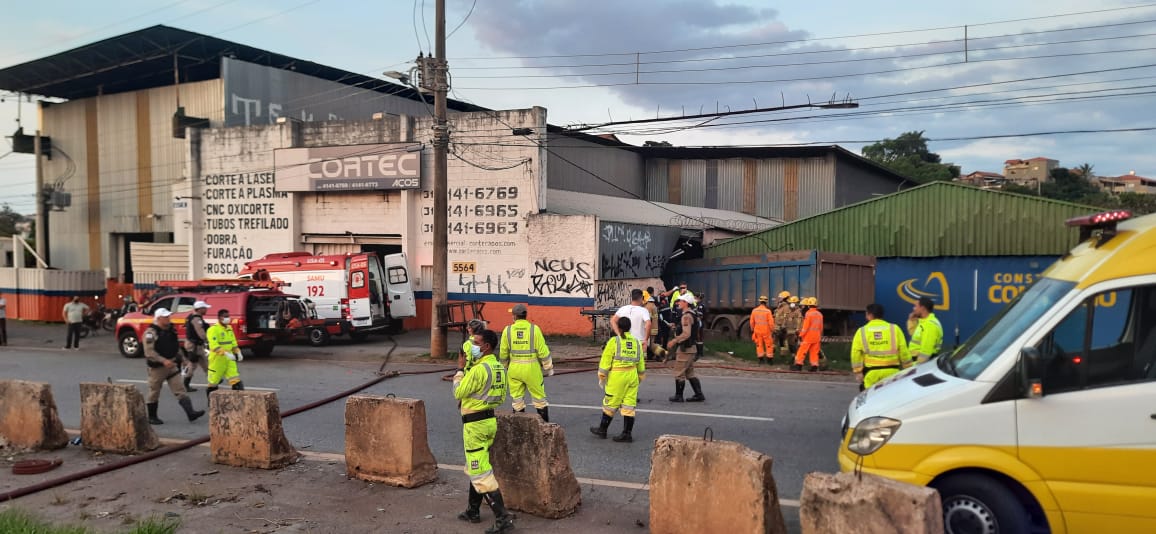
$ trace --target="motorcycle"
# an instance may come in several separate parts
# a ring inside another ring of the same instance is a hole
[[[129,313],[137,311],[138,307],[132,295],[117,295],[122,301],[122,306],[120,309],[110,310],[105,317],[101,326],[105,330],[111,332],[115,330],[117,320],[121,317]]]
[[[109,310],[102,304],[98,304],[96,309],[91,311],[85,315],[79,333],[79,337],[86,338],[90,333],[94,334],[104,328],[104,324],[109,314]]]

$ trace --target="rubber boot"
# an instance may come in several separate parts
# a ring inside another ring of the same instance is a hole
[[[148,415],[149,423],[152,425],[160,425],[165,423],[157,417],[158,403],[148,403],[146,404]]]
[[[188,422],[192,422],[201,417],[205,414],[205,411],[193,410],[192,401],[188,397],[184,397],[179,400],[179,405],[183,408],[188,418]]]
[[[694,392],[694,395],[686,400],[686,402],[703,402],[705,398],[702,393],[701,384],[698,378],[690,378],[689,380],[692,388]]]
[[[810,366],[810,372],[817,372],[819,369],[817,365],[814,365]]]
[[[195,392],[199,390],[192,387],[191,384],[192,376],[186,376],[183,381],[186,392]]]
[[[607,430],[612,421],[613,417],[604,413],[603,414],[599,426],[595,427],[590,427],[590,432],[600,438],[605,439],[607,436]]]
[[[686,382],[683,380],[676,380],[675,384],[676,388],[676,393],[668,399],[671,402],[675,402],[679,403],[684,402],[683,396],[685,389]]]
[[[548,407],[538,408],[536,409],[538,414],[539,414],[543,421],[549,423],[549,411]]]
[[[493,511],[496,518],[494,525],[490,528],[486,530],[486,534],[502,534],[510,532],[514,530],[513,516],[506,508],[500,490],[497,490],[486,494],[489,498],[489,503]]]
[[[483,500],[483,495],[478,492],[474,486],[470,484],[467,510],[458,515],[458,519],[472,523],[481,523],[480,510],[480,506]]]
[[[802,371],[802,366],[799,364],[793,364],[792,366],[792,370],[795,371]]]
[[[243,381],[238,381],[237,383],[232,385],[232,390],[241,391],[245,390],[244,386]]]
[[[209,407],[209,402],[211,399],[211,394],[219,389],[218,386],[214,385],[209,385],[206,390],[207,407],[208,405]]]
[[[623,416],[624,425],[623,432],[611,439],[616,442],[629,443],[633,441],[632,436],[632,431],[635,419],[633,416]]]

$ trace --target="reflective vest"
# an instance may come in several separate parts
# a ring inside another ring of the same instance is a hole
[[[537,360],[545,360],[549,355],[549,351],[545,344],[540,331],[535,325],[524,319],[519,319],[504,329],[500,344],[501,348],[500,352],[502,360],[509,359],[511,363],[531,363]]]
[[[600,361],[599,374],[605,376],[612,371],[622,371],[635,370],[639,368],[641,348],[640,342],[627,331],[622,337],[616,336],[608,341],[605,347]]]
[[[901,369],[907,365],[906,357],[907,353],[902,332],[898,326],[879,319],[875,319],[869,322],[858,330],[853,341],[852,352],[852,366],[855,372],[869,372],[876,369]]]
[[[774,329],[775,325],[773,314],[765,305],[760,305],[753,310],[750,317],[750,323],[752,332],[756,334],[766,335],[771,333]]]
[[[210,352],[223,354],[228,353],[234,353],[238,347],[235,335],[231,327],[218,323],[211,326],[206,333]]]
[[[910,353],[913,355],[923,355],[929,358],[934,356],[941,351],[943,338],[943,329],[940,322],[934,314],[929,314],[927,318],[920,319],[912,334],[910,345]]]
[[[480,384],[461,400],[461,413],[465,414],[498,408],[505,402],[506,396],[507,380],[505,370],[501,364],[493,354],[487,354],[478,359],[468,373],[460,383],[458,387],[469,387],[475,384]]]

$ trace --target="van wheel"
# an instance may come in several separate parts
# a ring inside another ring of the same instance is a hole
[[[330,335],[324,328],[314,328],[309,330],[308,335],[308,339],[310,344],[315,347],[319,347],[327,345],[330,340]]]
[[[1029,513],[1016,495],[1000,481],[980,474],[961,474],[949,477],[934,485],[941,495],[944,518],[945,533],[950,534],[1028,534],[1031,530],[1031,519]]]
[[[275,344],[270,342],[259,342],[252,347],[252,352],[254,356],[262,358],[270,357],[273,352]]]
[[[141,346],[139,340],[134,332],[130,330],[126,330],[119,335],[118,340],[118,347],[121,354],[127,358],[138,358],[142,355],[141,350]]]

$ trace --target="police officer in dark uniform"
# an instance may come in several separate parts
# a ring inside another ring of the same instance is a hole
[[[207,325],[203,316],[211,306],[206,302],[197,300],[194,304],[194,311],[188,315],[186,322],[186,333],[185,350],[187,358],[186,369],[183,382],[186,392],[196,392],[196,388],[191,387],[191,382],[195,369],[199,366],[208,375]]]
[[[191,422],[204,415],[204,411],[194,411],[191,400],[187,396],[181,376],[181,366],[184,362],[180,353],[181,343],[177,334],[171,323],[171,312],[164,308],[157,308],[154,313],[154,322],[146,330],[144,336],[144,352],[148,369],[148,382],[149,390],[147,400],[148,415],[150,424],[159,425],[164,423],[157,416],[158,402],[162,386],[166,381]]]

